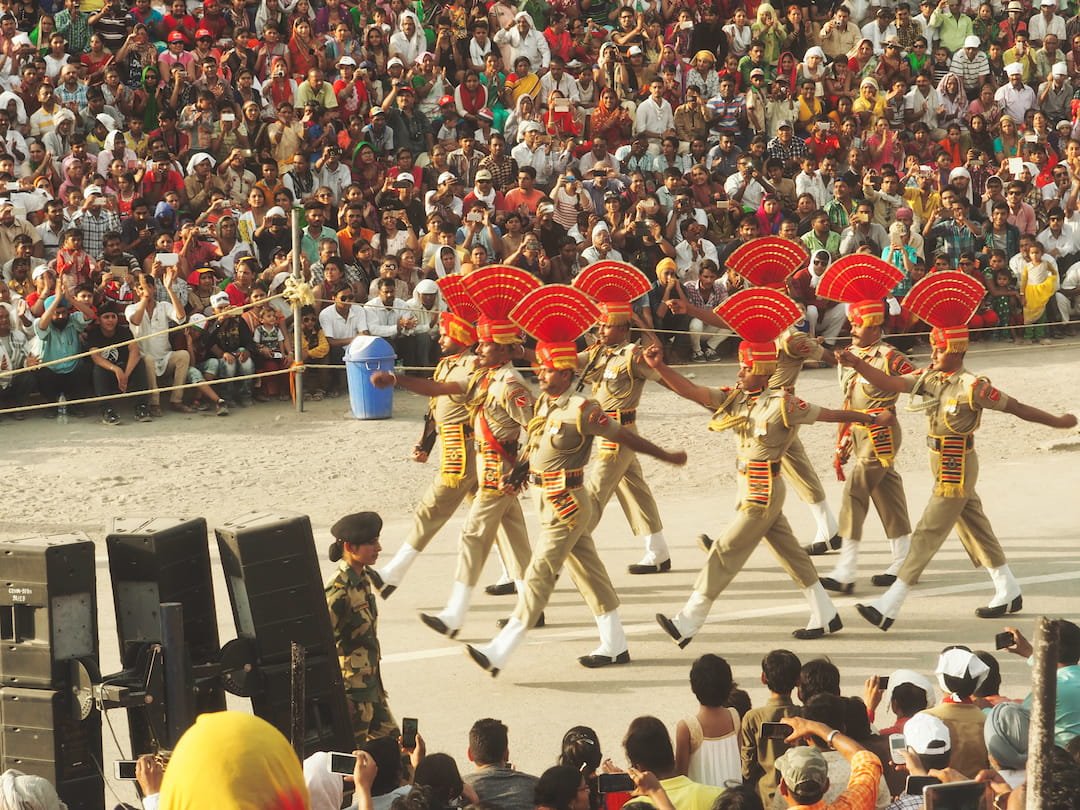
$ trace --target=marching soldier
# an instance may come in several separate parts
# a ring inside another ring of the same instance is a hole
[[[521,340],[519,328],[506,317],[510,309],[541,282],[527,272],[511,267],[490,265],[463,277],[463,285],[482,314],[477,325],[478,346],[477,367],[467,380],[429,380],[379,371],[372,374],[372,383],[379,388],[396,384],[416,393],[434,397],[459,397],[468,402],[473,418],[479,487],[462,530],[455,581],[446,607],[436,615],[420,613],[421,622],[437,632],[454,639],[462,626],[475,588],[500,525],[506,526],[512,575],[520,582],[531,557],[518,494],[503,487],[502,479],[517,465],[520,432],[532,416],[533,397],[511,359]]]
[[[571,282],[600,305],[600,341],[579,357],[583,382],[592,385],[592,395],[608,417],[630,432],[636,432],[637,411],[646,380],[659,380],[659,375],[643,361],[641,346],[629,341],[633,301],[648,293],[651,284],[645,275],[631,265],[614,261],[602,261],[589,266]],[[663,535],[663,526],[654,497],[644,477],[635,452],[627,445],[602,439],[585,488],[597,499],[593,524],[598,523],[611,496],[615,495],[635,535],[643,540],[645,550],[641,561],[628,567],[630,574],[648,574],[666,572],[671,569],[670,553]]]
[[[751,240],[734,251],[725,262],[728,269],[733,269],[757,287],[778,290],[787,294],[788,278],[807,262],[807,256],[800,244],[776,237],[764,237]],[[814,541],[805,548],[810,555],[821,555],[841,547],[837,519],[827,503],[825,491],[797,433],[780,463],[782,475],[792,486],[796,494],[808,505],[817,527]],[[796,382],[805,362],[822,362],[835,366],[835,355],[804,332],[788,327],[777,339],[777,362],[768,383],[769,388],[782,390],[794,395]],[[703,322],[723,327],[728,326],[713,311],[689,306],[682,302],[669,302],[669,307],[678,311],[684,311]],[[700,539],[706,551],[712,545],[712,539],[703,534]]]
[[[830,576],[821,578],[825,589],[849,594],[853,592],[863,526],[872,500],[891,546],[892,559],[886,573],[871,577],[874,585],[887,586],[893,583],[910,547],[910,523],[903,481],[894,463],[902,442],[900,426],[895,424],[883,427],[844,424],[839,429],[835,465],[838,477],[845,481],[843,466],[854,455],[854,466],[846,479],[840,515],[840,534],[843,539],[839,561]],[[849,304],[847,314],[851,326],[853,354],[890,376],[909,374],[915,369],[903,353],[881,340],[886,308],[884,300],[903,278],[901,270],[873,256],[853,255],[840,259],[827,269],[819,282],[817,295]],[[873,414],[887,409],[895,414],[898,393],[879,389],[852,369],[840,367],[840,381],[844,396],[844,407]]]
[[[665,451],[609,418],[596,402],[574,394],[571,388],[579,360],[574,342],[595,323],[599,311],[581,291],[565,285],[548,285],[526,295],[511,314],[518,324],[539,341],[536,352],[541,393],[529,424],[526,457],[506,483],[509,487],[521,487],[526,477],[538,490],[541,532],[512,616],[489,644],[466,647],[471,659],[496,676],[546,605],[564,563],[574,583],[594,614],[600,636],[600,645],[593,652],[578,659],[583,666],[592,668],[629,663],[630,659],[626,638],[617,611],[619,601],[591,537],[596,506],[592,495],[584,489],[584,472],[594,436],[621,443],[672,464],[685,464],[686,453]]]
[[[371,569],[381,549],[379,542],[382,525],[381,517],[373,512],[359,512],[342,517],[330,528],[334,540],[329,549],[329,560],[338,563],[338,570],[324,588],[339,662],[342,672],[352,726],[357,749],[369,739],[386,736],[397,737],[399,732],[388,705],[388,697],[381,678],[380,647],[377,635],[378,609],[370,577]]]
[[[975,609],[979,618],[998,618],[1023,608],[1021,588],[1007,564],[1006,557],[975,491],[978,475],[978,459],[973,440],[984,410],[1005,411],[1023,420],[1063,429],[1074,427],[1078,423],[1074,414],[1053,415],[1010,398],[994,387],[987,378],[973,374],[963,366],[969,337],[966,325],[984,297],[986,288],[976,279],[960,272],[944,271],[931,274],[917,284],[905,298],[905,307],[931,326],[931,367],[893,377],[850,351],[843,352],[838,359],[879,389],[899,393],[908,392],[926,399],[931,467],[936,482],[933,494],[912,535],[910,551],[890,588],[878,600],[856,607],[865,620],[885,631],[891,627],[909,593],[954,526],[973,564],[987,569],[996,591],[988,606]]]
[[[683,609],[673,619],[657,613],[656,620],[681,648],[686,646],[703,625],[714,601],[740,570],[763,537],[785,570],[801,589],[811,608],[807,627],[793,631],[795,639],[816,639],[841,630],[842,622],[820,581],[808,553],[797,541],[782,511],[785,494],[780,465],[800,425],[818,422],[854,422],[888,425],[894,417],[887,411],[872,416],[863,412],[827,409],[804,402],[786,390],[768,386],[777,364],[777,336],[801,315],[794,302],[776,290],[757,288],[735,294],[717,308],[718,315],[744,339],[739,348],[739,381],[737,387],[713,389],[697,385],[663,363],[663,354],[651,347],[645,351],[646,360],[676,394],[715,410],[709,430],[733,432],[736,442],[739,492],[736,518],[710,548],[707,560]]]
[[[452,394],[432,397],[421,441],[413,448],[413,458],[420,463],[426,462],[438,435],[440,442],[440,471],[414,512],[412,531],[389,563],[370,573],[383,598],[388,598],[401,583],[415,559],[442,528],[466,498],[473,498],[477,488],[476,458],[470,449],[474,437],[466,394]],[[436,281],[451,310],[440,313],[440,331],[439,344],[443,354],[434,371],[433,381],[466,384],[476,367],[477,356],[470,350],[477,342],[475,323],[481,314],[464,287],[462,275],[448,275]],[[525,525],[515,520],[517,514],[508,509],[496,533],[496,544],[502,559],[512,558],[512,547],[529,545]],[[515,532],[519,535],[510,540],[506,532]]]

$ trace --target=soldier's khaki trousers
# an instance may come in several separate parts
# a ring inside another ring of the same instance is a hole
[[[872,443],[868,432],[853,425],[852,432],[854,465],[847,475],[840,512],[838,534],[846,539],[860,542],[865,521],[872,501],[884,528],[886,537],[892,539],[911,534],[911,527],[903,481],[895,466],[895,458],[900,453],[901,435],[898,425],[893,428],[894,464],[885,468],[873,454]]]
[[[481,491],[474,497],[461,533],[455,580],[474,588],[479,580],[497,533],[501,532],[506,544],[500,544],[500,552],[509,572],[514,580],[523,579],[530,560],[530,550],[527,531],[518,495]]]
[[[975,490],[978,474],[978,459],[974,449],[966,452],[964,494],[959,497],[932,496],[911,537],[911,549],[898,574],[899,579],[910,586],[917,584],[920,576],[955,526],[961,542],[974,565],[987,568],[997,568],[1007,563],[1003,549],[985,513],[980,499]],[[940,463],[940,454],[931,451],[931,467],[936,482]]]
[[[523,622],[526,627],[532,627],[547,604],[555,585],[557,576],[565,564],[573,582],[595,616],[615,610],[619,605],[619,600],[606,570],[596,550],[591,534],[596,506],[590,493],[582,487],[569,492],[579,508],[572,523],[568,525],[559,521],[550,502],[538,489],[541,532],[525,576],[524,588],[520,590],[513,616]]]
[[[437,474],[415,510],[412,529],[405,542],[419,552],[423,551],[467,498],[473,501],[477,487],[477,467],[475,453],[466,453],[466,468],[463,476],[456,486],[448,486],[442,481],[441,474]],[[498,546],[502,559],[509,562],[515,559],[512,549],[512,544],[505,525],[500,522],[494,539]],[[527,534],[523,522],[510,528],[522,532],[522,537],[513,541],[528,546]],[[513,573],[520,580],[523,571]]]
[[[800,499],[809,504],[815,504],[824,501],[826,497],[825,491],[815,470],[797,433],[795,437],[781,459],[781,475],[789,482]]]
[[[771,497],[767,507],[753,506],[748,510],[738,508],[734,519],[712,546],[706,562],[695,583],[693,590],[714,601],[742,568],[760,541],[764,538],[780,564],[801,590],[810,587],[818,581],[819,575],[810,558],[795,536],[782,510],[786,492],[783,480],[776,475],[773,479]]]
[[[615,453],[603,452],[598,454],[593,462],[586,488],[593,496],[597,504],[590,532],[598,524],[613,493],[616,497],[636,538],[661,532],[663,527],[655,500],[650,488],[644,478],[636,452],[619,443]],[[625,430],[636,431],[633,425],[624,426]]]

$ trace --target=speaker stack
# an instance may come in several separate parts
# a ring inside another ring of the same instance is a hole
[[[2,570],[0,587],[0,770],[14,769],[50,780],[70,810],[104,810],[101,718],[92,701],[90,683],[98,678],[98,634],[94,545],[82,532],[0,542]]]
[[[290,738],[290,654],[292,641],[305,646],[305,722],[304,755],[327,750],[351,750],[354,744],[346,699],[310,522],[307,516],[252,512],[230,521],[215,530],[239,639],[224,646],[222,653],[223,676],[227,690],[252,697],[254,712]]]

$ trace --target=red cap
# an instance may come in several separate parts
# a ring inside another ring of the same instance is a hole
[[[487,265],[463,277],[464,288],[470,295],[481,314],[477,324],[478,339],[483,342],[506,344],[518,343],[521,339],[519,328],[509,318],[510,311],[531,291],[541,286],[541,282],[533,275],[516,267],[501,265]]]
[[[609,260],[605,260],[589,265],[574,278],[572,285],[588,295],[600,305],[601,321],[607,324],[624,324],[630,322],[632,315],[632,302],[649,292],[652,286],[648,278],[637,268],[627,263]]]
[[[883,300],[903,279],[903,273],[895,266],[877,257],[861,254],[856,254],[843,257],[830,265],[818,283],[817,294],[824,298],[849,304],[848,317],[852,323],[867,326],[883,325],[885,316],[885,308]]]
[[[462,317],[449,311],[444,311],[440,313],[440,332],[462,346],[471,346],[477,342],[478,335],[474,325]]]
[[[169,43],[178,42],[185,43],[186,39],[182,33],[178,30],[174,30],[168,35],[167,40]]]
[[[589,330],[599,317],[597,305],[580,290],[572,286],[560,284],[550,284],[538,288],[527,294],[511,311],[510,316],[525,331],[538,340],[536,351],[538,364],[551,369],[576,369],[578,364],[576,340]]]
[[[963,353],[968,349],[968,324],[986,294],[986,287],[977,279],[959,271],[938,271],[928,275],[916,284],[904,299],[904,306],[919,318],[932,327],[930,338],[932,346],[950,353]]]
[[[725,267],[734,270],[757,287],[785,288],[787,278],[807,263],[808,255],[802,244],[777,237],[769,236],[750,240],[734,250],[725,261]]]
[[[214,37],[211,31],[207,29],[203,28],[197,30],[195,34],[195,40],[206,38],[213,39]]]
[[[445,95],[440,98],[438,102],[438,106],[450,105],[454,105],[455,103],[454,97],[450,95]]]

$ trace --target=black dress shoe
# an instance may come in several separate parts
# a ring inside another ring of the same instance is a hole
[[[658,564],[632,564],[628,566],[628,572],[633,575],[637,575],[652,574],[668,572],[671,570],[671,561],[670,558]]]
[[[672,620],[667,617],[663,614],[657,613],[654,617],[660,626],[675,642],[681,649],[685,648],[691,641],[693,637],[682,637]]]
[[[389,598],[397,589],[397,586],[391,585],[384,585],[379,591],[381,598],[385,600]]]
[[[843,583],[830,577],[823,577],[819,579],[823,588],[829,591],[838,592],[847,595],[853,594],[855,582]]]
[[[420,613],[419,616],[421,621],[428,627],[438,633],[452,639],[456,638],[459,632],[458,629],[450,629],[443,620],[434,615],[424,613]]]
[[[711,537],[706,534],[701,534],[697,536],[697,543],[699,548],[705,553],[709,553],[715,541]]]
[[[896,575],[888,574],[878,574],[871,577],[871,582],[874,586],[881,587],[887,587],[892,585],[897,579]]]
[[[976,609],[975,615],[980,618],[999,618],[1004,616],[1008,613],[1014,613],[1020,611],[1023,606],[1023,596],[1019,595],[1007,605],[1003,605],[990,607],[980,607]]]
[[[827,628],[798,629],[792,632],[793,637],[800,640],[812,640],[824,637],[827,634],[835,633],[843,628],[842,621],[837,613],[828,624]]]
[[[856,609],[863,618],[883,631],[887,631],[894,623],[894,619],[885,617],[875,608],[868,605],[857,604]]]
[[[842,539],[839,534],[834,534],[829,541],[817,541],[804,547],[808,555],[813,556],[820,556],[826,554],[831,550],[838,550],[842,544]]]
[[[541,612],[536,622],[532,627],[533,629],[545,627],[546,622],[544,612]],[[496,625],[500,629],[506,626],[509,620],[506,618],[497,619]]]
[[[579,663],[586,668],[598,668],[613,665],[618,665],[630,663],[630,656],[628,651],[624,651],[615,657],[595,654],[586,655],[578,658]]]
[[[493,678],[497,676],[500,670],[492,665],[487,656],[482,653],[471,645],[466,645],[466,652],[473,661],[485,670],[489,672]]]
[[[485,587],[485,593],[492,596],[498,596],[513,595],[517,593],[515,584],[512,580],[511,582],[493,584]]]

